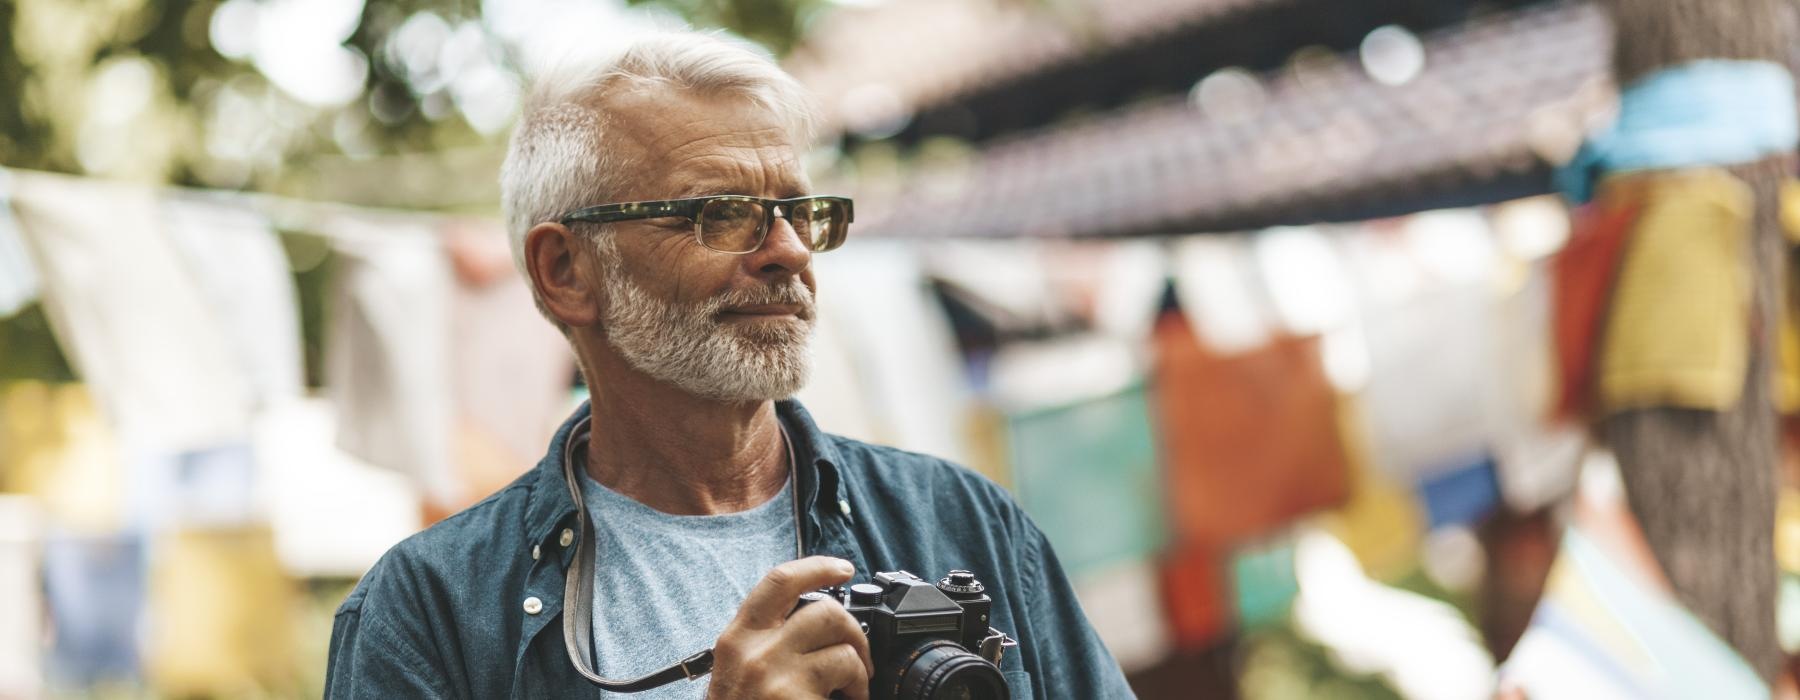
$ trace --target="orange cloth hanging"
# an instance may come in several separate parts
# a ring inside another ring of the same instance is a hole
[[[1621,258],[1632,227],[1641,212],[1635,188],[1621,187],[1616,177],[1603,183],[1595,201],[1574,211],[1569,242],[1553,261],[1553,328],[1561,389],[1555,412],[1559,418],[1582,419],[1590,414],[1598,339]]]
[[[1179,540],[1198,545],[1225,547],[1269,533],[1300,515],[1344,503],[1349,489],[1346,461],[1336,411],[1336,395],[1324,375],[1317,338],[1277,337],[1256,351],[1222,357],[1202,346],[1183,314],[1169,311],[1158,320],[1154,333],[1157,423],[1165,457],[1165,475],[1174,528]]]
[[[1232,606],[1230,601],[1224,555],[1203,547],[1184,547],[1165,556],[1161,570],[1161,589],[1172,641],[1178,649],[1193,649],[1206,647],[1227,633],[1233,624]]]

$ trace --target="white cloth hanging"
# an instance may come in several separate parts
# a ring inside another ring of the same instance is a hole
[[[299,398],[304,391],[302,350],[298,301],[289,264],[277,236],[267,218],[241,201],[183,192],[163,200],[167,230],[192,275],[224,327],[240,365],[251,380],[258,406]]]
[[[1276,321],[1269,312],[1269,299],[1262,291],[1247,239],[1242,236],[1190,236],[1173,245],[1175,291],[1181,310],[1206,346],[1219,354],[1232,354],[1249,351],[1263,346],[1275,330]]]
[[[1585,431],[1578,424],[1550,422],[1557,384],[1550,327],[1551,289],[1547,266],[1541,261],[1534,264],[1518,263],[1519,287],[1497,301],[1494,307],[1492,350],[1493,365],[1484,375],[1487,379],[1485,394],[1492,403],[1490,413],[1494,422],[1494,449],[1500,493],[1509,508],[1525,513],[1561,500],[1572,492],[1587,442]]]
[[[11,316],[38,297],[41,283],[37,271],[24,242],[11,206],[12,175],[7,171],[0,168],[0,318]]]
[[[376,220],[342,216],[329,226],[338,256],[326,343],[327,382],[338,409],[338,446],[358,459],[408,475],[430,501],[446,506],[458,503],[462,493],[451,451],[453,416],[450,364],[452,275],[444,249],[430,220],[391,218]]]
[[[966,464],[971,462],[966,436],[970,395],[963,364],[947,319],[928,286],[913,248],[898,243],[866,241],[815,260],[819,311],[843,341],[866,391],[864,403],[879,432],[877,441]],[[825,429],[832,430],[830,415],[820,406],[809,407]],[[799,393],[802,402],[818,394]]]
[[[0,627],[0,697],[39,697],[42,692],[43,605],[40,554],[42,546],[42,514],[34,500],[25,496],[0,496],[0,618],[9,621]]]
[[[1374,460],[1389,474],[1407,483],[1466,461],[1493,447],[1494,424],[1488,378],[1492,375],[1493,299],[1487,280],[1437,278],[1421,262],[1404,240],[1379,232],[1348,232],[1344,240],[1358,278],[1363,333],[1367,343],[1370,373],[1363,397]]]
[[[498,225],[474,221],[459,221],[450,226],[446,243],[456,275],[451,312],[451,386],[456,415],[456,448],[463,474],[474,491],[465,495],[470,499],[483,497],[535,465],[562,419],[576,364],[566,339],[535,310],[529,288],[514,266],[504,231]]]
[[[135,450],[176,452],[209,447],[241,437],[248,429],[252,400],[251,383],[233,351],[226,330],[163,228],[156,191],[145,187],[39,174],[16,174],[15,211],[43,278],[45,307],[53,329],[76,371],[100,399],[122,442]]]

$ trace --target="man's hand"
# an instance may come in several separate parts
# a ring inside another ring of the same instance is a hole
[[[713,647],[714,661],[709,689],[711,698],[825,698],[837,693],[852,700],[866,700],[872,666],[866,638],[855,619],[837,603],[828,600],[793,611],[802,593],[847,582],[855,572],[850,562],[830,557],[815,556],[789,562],[772,569],[751,591]]]

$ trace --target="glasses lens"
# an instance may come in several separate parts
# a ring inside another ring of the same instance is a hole
[[[741,253],[755,250],[762,242],[765,217],[763,205],[753,200],[733,199],[721,199],[708,202],[702,209],[699,219],[700,236],[702,244],[711,249],[723,252]]]
[[[838,200],[824,199],[813,199],[796,205],[792,221],[796,230],[815,252],[829,251],[841,245],[844,239],[848,221],[848,213]]]

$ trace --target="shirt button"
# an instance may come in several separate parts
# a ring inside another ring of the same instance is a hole
[[[539,560],[541,556],[541,550],[540,545],[534,545],[532,549],[531,554],[533,560]]]
[[[838,504],[842,513],[847,516],[851,514],[851,507],[848,500],[840,500]]]
[[[543,611],[543,602],[537,597],[527,597],[523,602],[523,609],[529,615],[537,615]]]
[[[559,541],[561,546],[566,547],[570,546],[575,538],[572,529],[566,528],[561,531]]]

